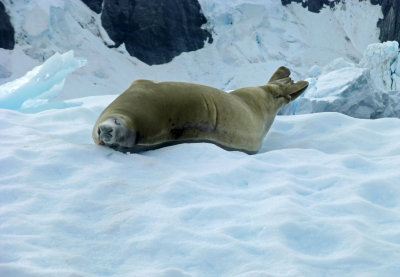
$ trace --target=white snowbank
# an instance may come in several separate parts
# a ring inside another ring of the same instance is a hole
[[[309,72],[309,79],[310,84],[303,96],[294,103],[283,108],[280,113],[283,114],[300,114],[329,111],[340,112],[354,117],[363,118],[400,117],[400,78],[399,47],[398,42],[386,42],[369,45],[366,49],[363,58],[359,64],[353,63],[342,58],[335,60],[323,68],[316,66],[312,67]]]
[[[53,99],[62,91],[65,80],[69,74],[86,64],[86,60],[79,58],[74,58],[73,52],[72,50],[63,54],[56,53],[41,65],[37,66],[20,78],[2,85],[0,87],[0,108],[6,109],[19,110],[25,112],[37,112],[51,108],[63,108],[69,106],[62,102],[55,102],[49,103],[49,100]],[[72,103],[68,105],[73,105]]]
[[[94,144],[91,138],[91,129],[100,112],[116,96],[81,98],[82,106],[58,110],[49,110],[36,114],[25,114],[9,110],[0,110],[0,244],[0,276],[61,276],[349,276],[396,276],[400,270],[400,190],[399,186],[400,174],[400,119],[359,120],[336,113],[278,117],[258,154],[250,156],[239,152],[227,152],[213,145],[204,143],[179,145],[139,154],[126,155]]]

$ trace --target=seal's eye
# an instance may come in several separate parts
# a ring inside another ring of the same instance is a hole
[[[120,122],[116,119],[114,119],[114,123],[117,125],[120,125]]]
[[[97,132],[100,137],[101,132],[100,128],[98,128],[98,132]]]

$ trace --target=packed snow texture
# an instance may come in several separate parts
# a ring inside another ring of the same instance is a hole
[[[138,154],[125,154],[93,144],[90,131],[99,114],[115,97],[99,96],[80,99],[82,106],[31,114],[8,110],[0,110],[0,231],[0,276],[96,276],[397,276],[400,271],[400,170],[400,119],[361,120],[336,113],[327,113],[277,117],[258,155],[224,151],[211,143],[183,144]]]
[[[367,45],[378,42],[379,31],[376,24],[382,13],[378,5],[373,6],[367,1],[348,1],[344,4],[338,4],[334,10],[326,8],[317,14],[309,12],[296,3],[283,7],[280,0],[238,0],[226,1],[200,0],[203,11],[209,22],[205,27],[213,32],[214,42],[203,49],[193,52],[181,54],[168,64],[156,66],[149,66],[130,56],[122,45],[119,49],[109,48],[104,44],[113,45],[101,25],[100,16],[92,11],[81,1],[36,1],[32,0],[7,2],[3,0],[15,28],[17,44],[16,51],[0,50],[0,75],[6,76],[0,80],[0,84],[21,77],[34,66],[40,64],[56,52],[63,53],[73,49],[77,57],[82,57],[88,60],[88,65],[72,73],[57,99],[70,99],[93,95],[118,94],[125,90],[135,79],[147,79],[159,81],[185,81],[204,84],[227,90],[235,89],[239,87],[265,84],[272,73],[281,65],[288,66],[293,72],[295,78],[306,78],[308,69],[313,65],[324,66],[335,58],[344,57],[352,61],[358,61]]]
[[[37,66],[27,73],[22,77],[7,83],[0,86],[0,108],[5,109],[19,110],[23,112],[37,112],[51,108],[65,108],[68,104],[61,102],[48,102],[52,99],[59,95],[64,85],[65,80],[67,76],[78,68],[82,67],[86,64],[86,60],[77,58],[74,58],[72,50],[63,54],[56,53],[40,66]],[[74,105],[72,102],[68,105]]]
[[[302,96],[292,103],[281,110],[279,114],[302,114],[329,111],[333,111],[360,118],[372,119],[384,117],[400,117],[400,76],[399,45],[397,41],[373,44],[367,47],[359,64],[354,63],[341,58],[335,60],[324,67],[314,66],[309,70],[309,87]]]

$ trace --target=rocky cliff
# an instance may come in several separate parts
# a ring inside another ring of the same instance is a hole
[[[6,12],[5,7],[1,1],[0,4],[0,48],[9,49],[13,49],[15,44],[14,33],[14,29],[12,25],[11,24],[9,15]]]
[[[400,1],[396,0],[380,0],[383,14],[383,19],[378,20],[378,26],[380,29],[380,36],[379,38],[381,42],[388,41],[396,41],[400,42],[400,17],[399,19],[400,11]]]
[[[212,37],[210,33],[202,27],[207,21],[201,10],[200,4],[195,0],[170,0],[166,1],[148,0],[83,0],[90,8],[96,12],[101,14],[102,25],[110,37],[116,43],[111,47],[119,47],[123,42],[129,54],[150,65],[167,63],[175,57],[183,52],[187,52],[197,50],[204,47],[205,41],[212,42]]]
[[[101,14],[102,8],[103,0],[82,0],[89,8],[99,14],[100,12]]]

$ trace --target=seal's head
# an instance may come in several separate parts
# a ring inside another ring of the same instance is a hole
[[[100,145],[105,145],[115,149],[128,149],[133,147],[135,143],[135,139],[136,137],[135,133],[128,129],[126,124],[122,118],[115,117],[111,117],[99,123],[93,131],[93,137],[96,143]]]

